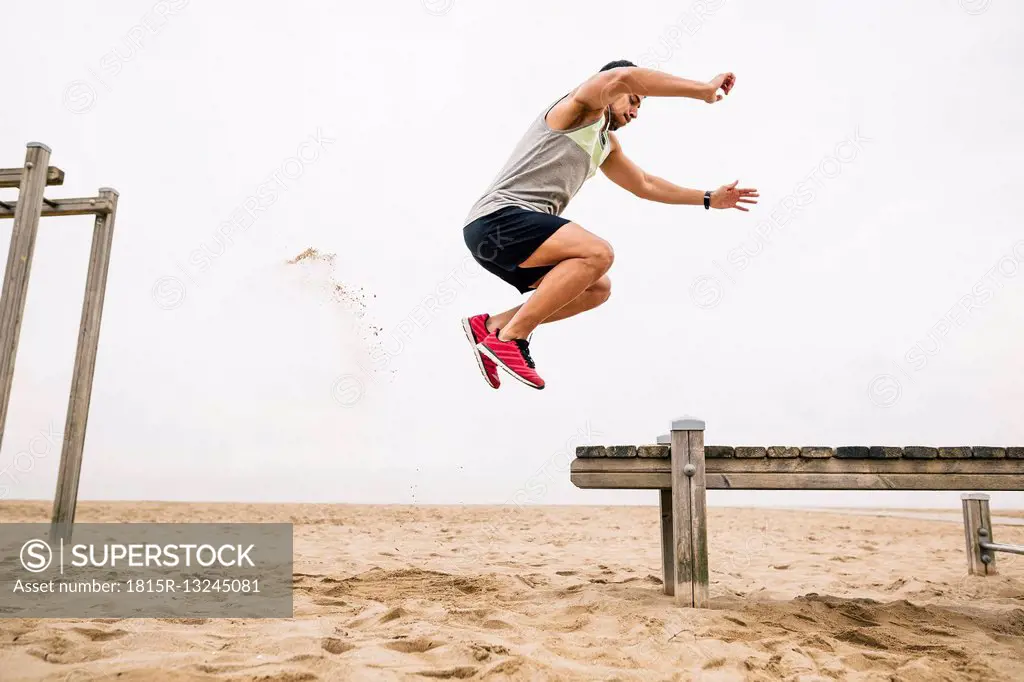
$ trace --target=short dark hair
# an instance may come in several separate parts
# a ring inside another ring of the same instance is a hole
[[[625,67],[636,67],[636,64],[630,61],[626,60],[618,60],[610,62],[600,69],[601,72],[609,70],[614,68]]]

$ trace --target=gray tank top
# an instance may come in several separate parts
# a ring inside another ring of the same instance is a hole
[[[465,220],[464,225],[504,207],[515,206],[559,216],[586,180],[593,176],[612,150],[606,129],[607,111],[596,122],[564,131],[552,130],[546,122],[546,116],[554,106],[565,98],[568,94],[555,101],[532,123],[491,185],[481,198],[474,204]]]

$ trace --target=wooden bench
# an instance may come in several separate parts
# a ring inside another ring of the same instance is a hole
[[[708,569],[706,513],[706,489],[777,490],[1024,490],[1024,447],[965,446],[955,447],[908,446],[904,447],[857,446],[835,447],[741,447],[704,445],[705,422],[692,416],[672,421],[671,432],[650,445],[600,446],[579,446],[570,469],[571,480],[577,487],[592,489],[656,489],[660,491],[662,549],[665,593],[675,596],[677,604],[701,608],[708,605]]]

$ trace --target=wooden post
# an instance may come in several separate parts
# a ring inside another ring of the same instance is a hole
[[[63,440],[63,445],[52,517],[51,538],[70,540],[76,509],[78,489],[99,337],[109,264],[118,195],[116,189],[100,188],[98,197],[110,202],[111,211],[96,217],[73,376]]]
[[[0,444],[5,429],[20,331],[27,295],[27,289],[37,232],[42,210],[44,191],[47,183],[48,165],[51,149],[40,142],[30,142],[27,146],[26,156],[15,213],[2,293],[0,297],[0,381],[2,393],[0,397]]]
[[[671,596],[675,595],[675,582],[673,540],[672,489],[659,489],[660,505],[661,533],[661,541],[663,565],[663,577],[665,594]]]
[[[674,527],[672,509],[672,488],[659,489],[661,533],[661,542],[663,566],[663,581],[665,594],[671,596],[675,595],[674,544]],[[668,433],[657,437],[657,445],[671,445],[671,437]]]
[[[983,550],[980,545],[983,533],[987,542],[993,542],[989,503],[990,495],[982,493],[966,493],[961,495],[963,509],[968,569],[969,575],[996,575],[996,552]]]
[[[671,422],[671,456],[672,512],[674,524],[674,593],[677,605],[705,609],[709,604],[709,577],[707,544],[705,463],[703,438],[705,426],[704,421],[691,417],[684,417]]]

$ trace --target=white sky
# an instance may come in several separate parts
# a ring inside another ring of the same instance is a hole
[[[580,491],[569,484],[565,454],[585,433],[598,443],[649,443],[680,413],[702,416],[712,444],[1023,445],[1024,235],[1015,198],[1022,183],[1024,8],[1007,0],[828,3],[729,1],[633,3],[435,0],[374,3],[94,0],[7,4],[3,11],[5,69],[0,165],[18,166],[28,140],[46,141],[68,180],[48,196],[84,196],[111,185],[121,192],[80,498],[447,503],[562,503],[653,503],[654,492]],[[762,204],[749,214],[644,203],[597,175],[573,201],[565,215],[614,243],[613,299],[598,311],[537,331],[532,350],[549,388],[537,393],[511,381],[494,393],[481,380],[457,321],[468,314],[499,311],[520,301],[512,289],[466,261],[460,222],[537,112],[608,61],[621,57],[697,80],[734,70],[738,87],[722,104],[650,99],[618,138],[639,165],[680,184],[709,189],[735,179],[762,190]],[[35,436],[63,429],[91,232],[89,218],[46,219],[39,234],[0,469],[15,472],[11,498],[52,498],[59,452]],[[712,493],[711,504],[958,505],[956,493]],[[280,184],[256,222],[223,238],[216,231],[276,174]],[[316,288],[330,277],[374,295],[362,321]],[[281,265],[308,245],[337,254],[334,270]],[[388,353],[377,372],[359,324],[383,329],[376,343]],[[1024,506],[1022,493],[996,493],[995,508]],[[10,468],[31,443],[38,456]]]

